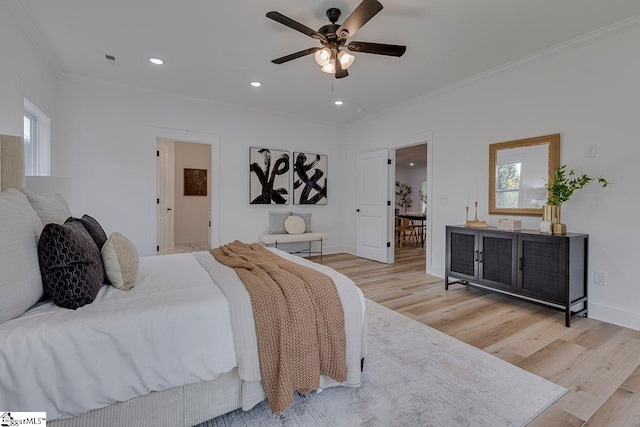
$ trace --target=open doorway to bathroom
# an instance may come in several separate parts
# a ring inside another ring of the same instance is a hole
[[[211,144],[187,142],[165,139],[158,139],[159,174],[157,207],[158,211],[158,234],[157,238],[159,254],[180,253],[207,250],[211,247],[210,237],[211,219],[212,176],[211,153]]]
[[[394,258],[397,262],[402,259],[406,261],[413,260],[417,263],[426,264],[427,230],[427,176],[427,143],[395,149],[395,209],[394,224],[395,228],[394,241]]]

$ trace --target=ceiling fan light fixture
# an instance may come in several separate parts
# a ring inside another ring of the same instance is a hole
[[[333,63],[329,63],[323,66],[322,65],[321,71],[331,74],[335,74],[335,67]]]
[[[317,51],[314,56],[317,63],[322,67],[323,67],[329,64],[330,62],[331,57],[331,53],[329,49],[325,47],[325,48],[322,49]]]
[[[341,63],[342,67],[342,69],[346,70],[347,69],[352,65],[355,59],[355,56],[348,53],[344,51],[340,51],[338,55],[338,59]]]

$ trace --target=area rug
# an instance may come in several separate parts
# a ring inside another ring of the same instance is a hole
[[[203,423],[198,427],[231,426],[440,426],[523,426],[568,391],[564,388],[501,360],[425,325],[368,300],[367,307],[369,326],[369,353],[366,359],[362,384],[360,388],[337,387],[304,396],[297,396],[293,405],[282,414],[272,415],[265,401],[248,412],[237,410]]]

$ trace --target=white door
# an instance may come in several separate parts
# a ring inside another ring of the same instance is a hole
[[[387,243],[388,239],[388,216],[389,208],[387,203],[389,199],[389,153],[387,149],[358,155],[357,162],[357,173],[356,228],[356,256],[386,263],[388,259]]]
[[[158,142],[159,160],[158,210],[158,254],[165,254],[168,250],[175,249],[174,234],[174,180],[175,176],[174,165],[174,154],[175,146],[173,141],[164,141],[162,140]]]

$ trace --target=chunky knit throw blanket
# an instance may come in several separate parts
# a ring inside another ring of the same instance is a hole
[[[327,275],[287,260],[267,250],[257,243],[249,244],[235,241],[210,251],[217,261],[234,269],[244,284],[250,296],[254,315],[262,384],[269,404],[273,413],[281,412],[291,405],[295,391],[305,394],[319,387],[320,375],[325,375],[341,383],[347,379],[346,344],[343,307],[334,283]]]

